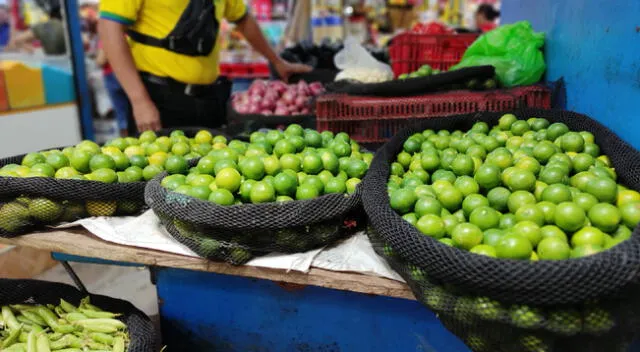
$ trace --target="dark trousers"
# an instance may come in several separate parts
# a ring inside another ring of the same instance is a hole
[[[161,123],[163,128],[197,127],[212,128],[216,128],[226,124],[226,104],[230,94],[231,85],[229,81],[225,80],[220,80],[214,83],[211,89],[200,90],[194,95],[190,95],[186,94],[184,88],[175,85],[153,82],[143,77],[143,82],[151,99],[157,108],[160,114]],[[137,130],[135,122],[130,121],[130,126],[132,125],[134,130]]]

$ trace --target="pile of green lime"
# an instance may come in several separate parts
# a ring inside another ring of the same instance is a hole
[[[225,148],[227,140],[222,136],[213,136],[209,131],[203,130],[197,133],[194,138],[187,138],[182,131],[174,131],[168,136],[159,137],[152,131],[143,132],[138,138],[129,137],[113,139],[101,147],[94,142],[87,140],[61,150],[55,149],[25,155],[20,164],[9,164],[0,168],[0,176],[25,178],[40,177],[97,181],[107,183],[122,183],[147,181],[165,170],[173,172],[182,172],[188,169],[188,159],[197,158],[214,150]],[[22,196],[0,205],[0,231],[15,233],[34,224],[76,220],[88,216],[130,215],[139,211],[144,202],[121,200],[116,201],[92,200],[77,202],[36,197]]]
[[[407,73],[399,75],[397,79],[404,80],[402,79],[412,78],[425,77],[438,74],[442,72],[441,71],[437,69],[432,69],[431,65],[425,64],[415,71],[407,74]]]
[[[197,165],[187,170],[167,170],[169,174],[161,182],[162,186],[172,191],[225,206],[246,203],[262,203],[312,199],[325,194],[352,194],[367,171],[373,154],[361,151],[359,145],[343,132],[335,134],[329,131],[319,132],[309,129],[303,129],[300,125],[291,124],[284,131],[272,130],[251,133],[250,142],[233,140],[222,148],[213,150],[199,160]]]
[[[158,136],[152,131],[145,131],[137,138],[132,137],[118,138],[111,140],[101,147],[93,141],[85,140],[74,146],[65,148],[32,153],[25,155],[20,165],[16,164],[9,164],[0,168],[0,176],[11,177],[52,177],[60,179],[72,179],[98,181],[106,183],[119,183],[147,181],[163,171],[181,172],[188,169],[188,160],[204,156],[211,151],[224,148],[227,141],[224,136],[214,136],[208,131],[202,130],[197,133],[194,138],[187,138],[183,131],[175,130],[168,136]]]
[[[640,221],[640,194],[617,183],[617,174],[606,155],[602,155],[593,134],[587,131],[572,131],[563,123],[549,123],[547,119],[533,117],[522,121],[511,113],[501,116],[497,125],[490,127],[484,122],[476,122],[468,132],[443,130],[439,131],[428,130],[413,135],[404,142],[403,149],[392,164],[388,185],[391,207],[424,235],[432,237],[445,244],[478,254],[492,257],[525,260],[558,260],[588,256],[610,248],[629,238],[633,229]]]

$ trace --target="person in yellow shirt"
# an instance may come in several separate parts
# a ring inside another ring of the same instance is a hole
[[[218,31],[222,18],[234,23],[238,29],[252,46],[272,63],[280,76],[285,80],[292,74],[311,71],[311,67],[286,62],[279,57],[268,44],[255,20],[249,13],[243,0],[101,0],[100,8],[99,32],[104,50],[116,76],[130,99],[135,121],[129,124],[136,126],[138,131],[157,130],[163,127],[181,127],[186,126],[217,127],[224,123],[225,99],[229,90],[216,82],[219,74],[219,56]]]

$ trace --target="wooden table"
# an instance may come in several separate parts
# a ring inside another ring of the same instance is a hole
[[[469,352],[462,342],[444,328],[433,313],[417,301],[406,284],[387,279],[354,273],[337,272],[314,268],[307,273],[243,266],[238,266],[164,252],[120,245],[104,241],[80,228],[29,234],[11,239],[0,238],[0,243],[50,251],[63,260],[150,266],[158,296],[163,341],[171,350],[182,351],[366,351],[428,351]]]
[[[368,294],[409,299],[415,299],[407,285],[393,280],[354,273],[338,272],[315,268],[306,273],[248,266],[234,266],[229,264],[149,249],[125,246],[104,241],[82,228],[58,230],[30,234],[10,239],[0,238],[0,243],[33,248],[55,252],[122,262],[142,264],[148,266],[155,266],[194,270],[238,276],[255,278],[301,285],[310,285]]]

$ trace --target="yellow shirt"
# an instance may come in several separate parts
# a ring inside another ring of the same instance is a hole
[[[141,44],[129,39],[132,55],[138,70],[164,77],[168,77],[184,83],[195,84],[210,84],[217,79],[219,72],[219,46],[217,42],[211,53],[207,56],[189,56],[176,53],[157,47]],[[189,3],[189,0],[101,0],[100,5],[100,17],[126,25],[134,31],[156,38],[164,38],[172,31]],[[243,18],[247,10],[243,0],[212,0],[215,6],[215,15],[219,22],[224,18],[231,22],[237,21]]]

